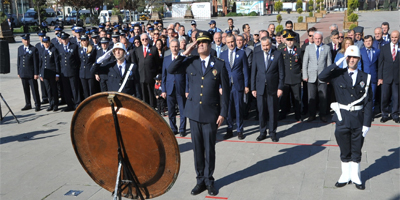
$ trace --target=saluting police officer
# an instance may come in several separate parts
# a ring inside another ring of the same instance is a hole
[[[58,104],[59,106],[58,97],[58,93],[57,82],[59,81],[60,67],[59,58],[59,54],[57,49],[54,45],[50,43],[50,37],[45,36],[42,41],[43,41],[44,49],[41,55],[40,60],[40,79],[44,84],[46,90],[48,94],[50,106],[48,107],[47,111],[58,111]]]
[[[26,102],[25,106],[21,109],[22,111],[27,110],[32,108],[31,104],[31,100],[30,93],[29,89],[31,89],[32,93],[35,103],[35,111],[39,111],[41,104],[39,96],[37,79],[39,74],[39,61],[38,52],[36,48],[30,44],[30,35],[28,34],[21,35],[23,44],[18,49],[18,58],[17,62],[18,72],[18,77],[21,78],[22,83],[25,97],[25,102]]]
[[[108,74],[108,68],[105,64],[115,59],[113,55],[112,55],[107,59],[106,59],[99,65],[95,65],[91,68],[91,72],[95,75],[95,79],[100,82],[100,88],[101,92],[109,91],[108,90],[107,86]],[[104,37],[100,40],[101,47],[97,47],[96,52],[96,60],[102,56],[108,51],[112,48],[109,47],[110,43],[108,38]]]
[[[98,88],[96,84],[97,83],[94,76],[91,72],[90,70],[93,64],[95,63],[96,59],[96,51],[93,46],[89,44],[89,39],[86,35],[82,35],[80,39],[81,41],[81,47],[78,48],[80,61],[80,65],[79,76],[81,81],[84,97],[85,99],[94,94],[97,93],[97,88]]]
[[[79,80],[79,70],[80,62],[78,48],[76,44],[69,42],[69,34],[65,32],[61,33],[61,37],[63,45],[59,46],[60,62],[61,74],[61,80],[63,85],[64,95],[67,105],[68,106],[62,110],[64,111],[70,111],[74,110],[78,106],[81,101],[80,89]]]
[[[168,73],[176,73],[187,74],[189,85],[189,93],[186,104],[185,116],[189,118],[194,152],[195,166],[197,177],[197,184],[191,192],[192,195],[196,195],[208,188],[209,195],[216,195],[216,190],[214,187],[214,179],[213,175],[215,167],[215,147],[217,130],[227,116],[230,89],[228,73],[224,65],[224,61],[210,55],[212,37],[210,33],[205,31],[198,31],[196,35],[196,42],[177,57],[168,68]],[[194,56],[188,56],[197,45],[198,49],[198,55]],[[223,95],[219,95],[219,89],[221,85]]]
[[[372,90],[370,86],[371,76],[363,71],[357,69],[360,58],[360,52],[358,46],[352,45],[347,48],[344,57],[323,70],[318,76],[321,81],[328,82],[333,86],[337,102],[331,104],[331,108],[336,112],[332,120],[336,122],[335,136],[340,149],[340,153],[342,174],[335,185],[337,187],[342,187],[351,182],[354,183],[356,188],[362,190],[366,187],[361,183],[360,174],[361,149],[363,145],[364,138],[369,130],[372,119]],[[338,66],[344,61],[348,63],[348,68],[343,69]]]
[[[285,69],[285,75],[283,91],[282,97],[280,103],[281,112],[279,118],[282,119],[286,118],[287,112],[290,111],[291,104],[290,101],[290,94],[292,91],[294,99],[295,117],[296,121],[301,121],[301,79],[302,61],[302,57],[301,49],[294,45],[295,41],[295,36],[292,31],[288,31],[288,35],[286,37],[286,47],[282,50]]]

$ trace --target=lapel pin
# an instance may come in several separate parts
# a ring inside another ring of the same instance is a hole
[[[216,69],[215,68],[212,72],[215,77],[217,74],[218,73]]]

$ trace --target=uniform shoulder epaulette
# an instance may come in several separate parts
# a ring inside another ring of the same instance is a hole
[[[219,58],[216,56],[214,56],[215,58],[219,60],[224,62],[224,60],[220,58]]]

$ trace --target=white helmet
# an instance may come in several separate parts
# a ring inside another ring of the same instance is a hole
[[[115,44],[114,45],[112,51],[114,51],[114,49],[118,49],[116,48],[121,49],[122,49],[126,52],[127,51],[124,44],[123,44],[119,42]]]
[[[349,46],[346,50],[345,55],[345,57],[350,56],[356,57],[360,57],[360,51],[358,47],[354,45]]]

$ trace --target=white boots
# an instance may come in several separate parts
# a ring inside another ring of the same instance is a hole
[[[338,181],[335,185],[337,187],[342,187],[346,185],[351,180],[350,171],[351,170],[350,167],[351,167],[350,162],[341,162],[341,167],[342,173]]]
[[[365,188],[362,184],[360,177],[360,164],[355,162],[343,162],[341,163],[342,173],[338,181],[335,185],[337,187],[342,187],[349,183],[350,183],[350,181],[354,183],[357,189],[364,190]]]
[[[350,178],[352,182],[356,184],[361,185],[362,183],[360,179],[360,164],[358,163],[353,162],[349,162],[350,166],[351,172]]]

